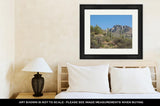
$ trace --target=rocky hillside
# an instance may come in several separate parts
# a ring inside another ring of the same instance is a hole
[[[90,47],[93,48],[132,48],[132,28],[128,26],[116,25],[115,25],[111,28],[106,28],[108,29],[104,30],[99,26],[98,25],[94,26],[90,26],[90,27],[91,45]]]
[[[117,36],[124,35],[126,37],[131,38],[132,36],[132,28],[126,25],[125,26],[119,25],[115,25],[111,28],[106,29],[106,33],[112,33],[113,36]]]

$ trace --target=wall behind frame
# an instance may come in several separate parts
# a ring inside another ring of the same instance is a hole
[[[21,70],[28,62],[37,57],[43,57],[51,67],[54,73],[50,74],[42,74],[45,78],[45,84],[44,91],[56,91],[56,74],[57,64],[67,63],[66,62],[83,64],[94,63],[108,63],[118,61],[122,62],[135,61],[154,61],[159,63],[160,55],[160,44],[159,40],[160,38],[159,34],[160,16],[159,12],[160,8],[159,6],[160,2],[159,0],[154,0],[154,2],[149,0],[15,0],[15,60],[15,77],[13,81],[14,86],[11,90],[12,94],[16,94],[19,92],[32,92],[31,81],[31,77],[32,79],[34,73],[22,72]],[[79,57],[79,4],[143,4],[143,24],[143,54],[144,52],[143,60],[80,60]]]

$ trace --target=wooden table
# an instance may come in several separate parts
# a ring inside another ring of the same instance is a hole
[[[15,98],[18,99],[54,99],[56,95],[56,92],[50,92],[46,93],[43,93],[43,96],[38,97],[34,97],[33,94],[35,93],[19,93],[17,97]]]

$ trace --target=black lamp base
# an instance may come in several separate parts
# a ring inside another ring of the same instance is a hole
[[[34,95],[36,97],[43,96],[42,89],[43,91],[44,83],[44,78],[40,76],[42,76],[43,75],[38,73],[40,72],[37,72],[37,75],[36,73],[32,79],[32,86],[34,93],[33,97]]]
[[[39,94],[33,94],[34,98],[35,97],[43,96],[43,93]]]

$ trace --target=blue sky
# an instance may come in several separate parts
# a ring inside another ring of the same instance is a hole
[[[91,15],[90,18],[91,25],[94,26],[98,25],[99,26],[103,29],[111,28],[115,25],[126,25],[132,27],[132,15]]]

